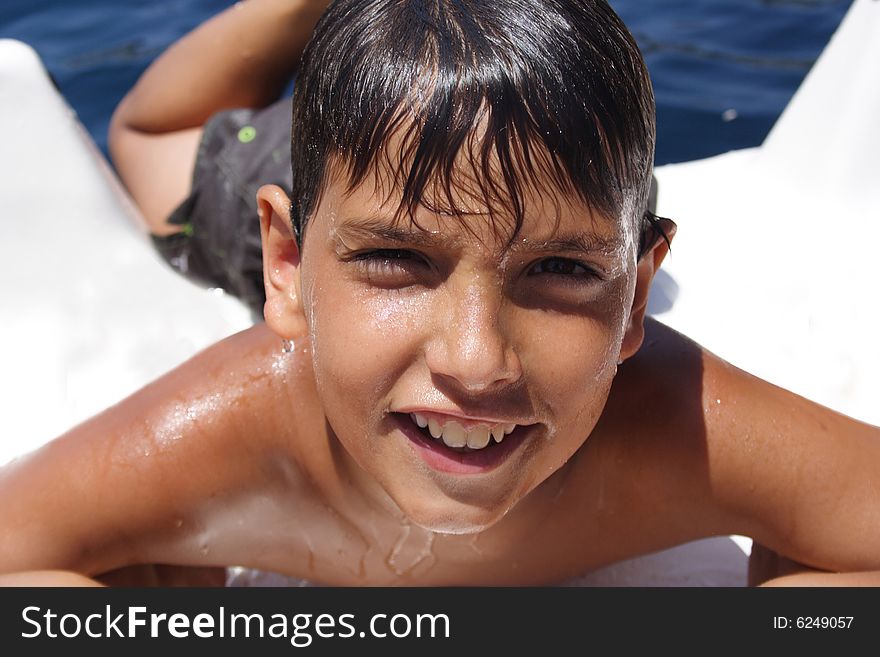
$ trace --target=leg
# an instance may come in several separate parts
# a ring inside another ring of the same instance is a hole
[[[166,235],[179,231],[180,227],[167,224],[167,217],[188,195],[194,163],[203,125],[215,112],[235,107],[261,108],[276,99],[290,79],[317,20],[329,0],[248,0],[230,8],[200,26],[173,45],[155,61],[117,107],[111,121],[108,138],[110,153],[120,177],[141,210],[150,232],[156,235]]]

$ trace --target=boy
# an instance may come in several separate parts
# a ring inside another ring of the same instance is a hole
[[[653,102],[644,64],[628,32],[603,1],[513,0],[444,2],[339,0],[323,16],[303,57],[293,105],[291,197],[277,186],[261,186],[257,196],[262,241],[266,323],[223,341],[121,403],[2,472],[1,488],[17,505],[3,508],[0,565],[6,572],[60,569],[92,576],[139,564],[208,567],[244,565],[329,584],[556,584],[605,564],[705,536],[739,533],[821,573],[789,575],[776,583],[880,585],[880,432],[739,371],[645,315],[648,291],[675,231],[670,221],[644,220],[653,156]],[[80,575],[37,574],[13,581],[80,581]],[[240,12],[283,6],[251,1]]]

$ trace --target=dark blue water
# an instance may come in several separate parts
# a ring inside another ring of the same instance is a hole
[[[627,22],[644,51],[653,78],[658,104],[658,163],[687,160],[760,144],[843,16],[852,0],[612,0],[611,4]],[[114,107],[148,64],[169,44],[209,16],[232,4],[227,0],[3,0],[0,4],[0,36],[25,40],[37,49],[61,90],[99,145],[105,148],[107,123]]]

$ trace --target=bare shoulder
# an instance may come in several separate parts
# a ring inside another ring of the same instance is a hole
[[[608,427],[623,442],[626,455],[661,499],[677,505],[666,522],[687,516],[698,535],[737,533],[747,535],[798,561],[820,568],[845,570],[877,568],[880,550],[880,431],[744,372],[660,323],[650,321],[643,350],[621,369],[609,402]]]
[[[156,560],[163,545],[174,543],[174,537],[188,537],[204,529],[206,506],[234,499],[248,491],[291,481],[291,470],[296,464],[298,416],[308,413],[310,369],[305,354],[284,350],[281,341],[260,325],[218,343],[124,400],[0,472],[0,489],[6,498],[15,497],[17,504],[0,513],[5,538],[0,543],[0,570],[65,568],[93,574],[130,564]],[[178,544],[173,563],[203,563],[198,553],[187,555]],[[35,546],[29,551],[21,550],[22,545]]]
[[[795,561],[824,570],[869,570],[880,565],[880,430],[742,371],[707,351],[704,355],[705,418],[708,449],[713,476],[713,501],[732,516],[736,524],[732,531],[746,534]]]
[[[288,439],[297,433],[299,417],[309,411],[306,401],[310,399],[313,382],[310,362],[304,350],[289,348],[262,323],[218,342],[110,409],[92,419],[90,423],[107,423],[120,428],[128,438],[126,447],[134,455],[149,456],[150,465],[164,456],[179,458],[194,456],[212,458],[212,472],[224,486],[234,482],[222,480],[224,476],[234,477],[237,470],[261,459],[281,445],[294,449],[297,441]],[[94,440],[102,431],[93,433],[87,439]]]
[[[640,351],[620,367],[601,418],[590,437],[579,452],[574,465],[583,503],[598,510],[600,517],[591,520],[614,527],[615,542],[609,549],[609,556],[619,559],[621,550],[630,551],[632,556],[718,533],[720,523],[704,500],[712,493],[703,386],[705,353],[697,344],[658,322],[647,320],[645,340]]]

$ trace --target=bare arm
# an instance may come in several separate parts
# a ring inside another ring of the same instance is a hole
[[[713,500],[731,516],[730,532],[750,535],[758,542],[751,562],[752,582],[773,585],[831,586],[880,585],[880,429],[833,411],[745,373],[709,354],[705,355],[704,400]]]
[[[649,511],[638,525],[659,539],[646,547],[654,550],[701,537],[736,534],[752,537],[756,544],[749,582],[795,585],[799,582],[850,583],[858,581],[874,586],[880,570],[880,429],[821,406],[740,370],[658,322],[646,321],[646,341],[640,352],[621,369],[604,419],[619,427],[632,427],[633,400],[638,400],[639,431],[615,429],[614,449],[625,449],[624,460],[636,468],[626,493]]]
[[[880,586],[880,571],[836,573],[823,572],[793,561],[755,542],[750,553],[748,579],[749,586],[780,587],[825,587]]]
[[[760,586],[769,587],[880,587],[880,571],[866,571],[864,572],[828,573],[818,572],[809,572],[793,574],[780,577],[765,582]]]
[[[111,121],[108,138],[110,153],[119,174],[144,216],[150,231],[156,234],[167,234],[180,229],[165,223],[167,216],[186,197],[203,124],[214,112],[234,107],[263,107],[276,100],[294,72],[314,26],[330,0],[248,0],[236,4],[203,24],[174,44],[153,63],[117,107]]]
[[[135,564],[165,563],[194,566],[223,566],[222,556],[200,553],[199,541],[205,505],[250,488],[258,491],[273,480],[273,461],[269,461],[270,444],[293,423],[286,412],[269,413],[266,408],[291,406],[277,403],[286,390],[270,366],[281,343],[262,324],[215,345],[157,381],[33,453],[0,469],[0,573],[61,569],[94,576]],[[110,581],[131,581],[132,576],[165,579],[193,573],[177,570],[128,571],[112,574]]]

